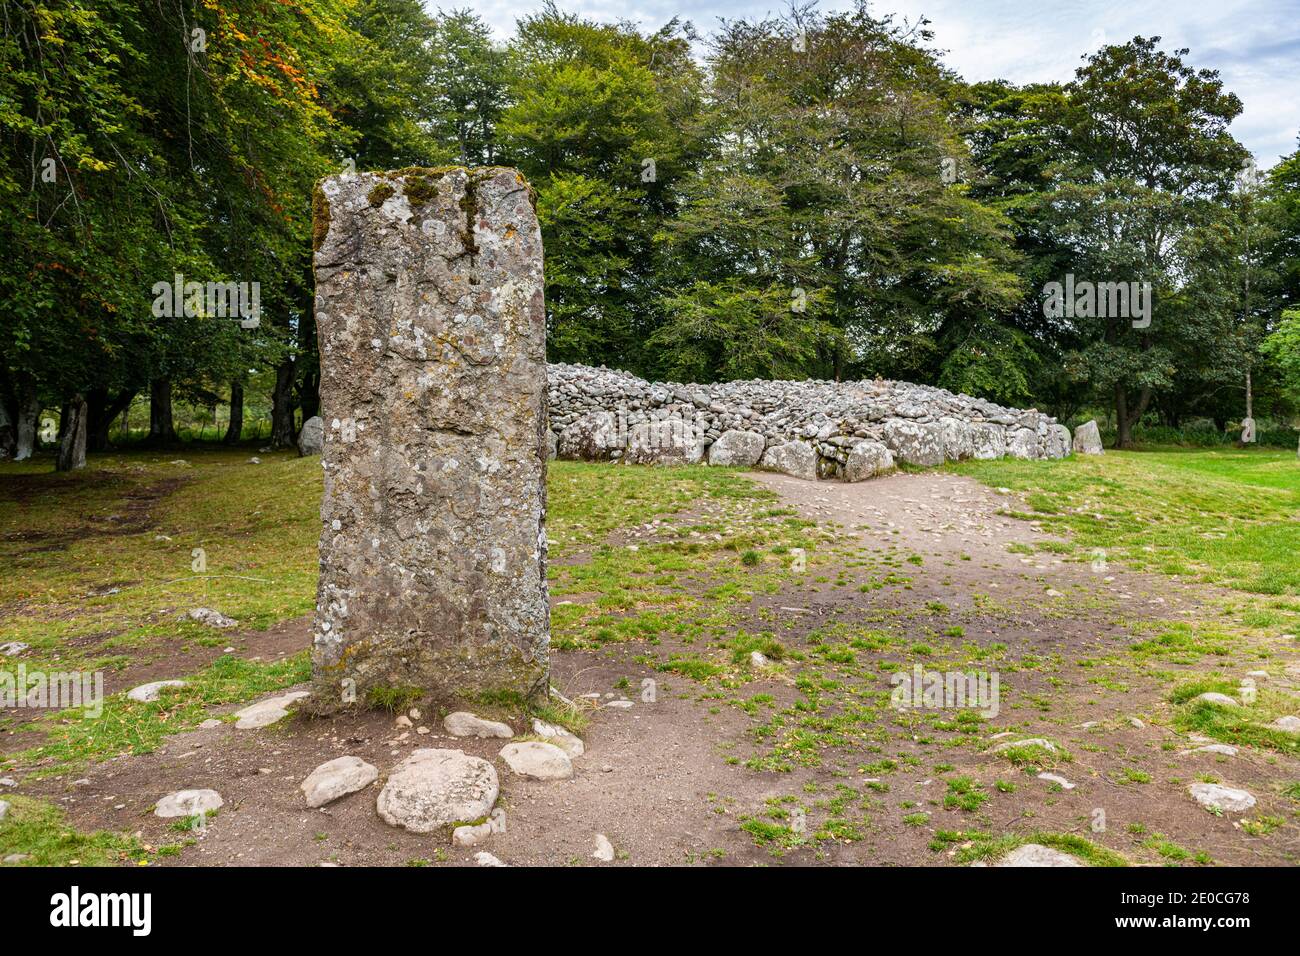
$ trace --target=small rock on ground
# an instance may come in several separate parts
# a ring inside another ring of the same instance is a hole
[[[486,822],[478,825],[468,825],[457,827],[453,830],[452,841],[455,846],[464,847],[475,846],[488,839],[492,832],[492,827],[491,823]]]
[[[1275,720],[1273,725],[1279,729],[1293,733],[1300,733],[1300,717],[1292,715],[1286,715]]]
[[[456,822],[489,816],[499,794],[497,772],[491,763],[458,750],[440,749],[418,749],[392,770],[377,800],[377,811],[385,822],[418,833],[428,833]]]
[[[519,775],[540,780],[554,780],[571,778],[573,774],[572,763],[568,754],[558,746],[548,743],[533,741],[508,744],[500,751],[500,755],[513,772]]]
[[[1256,799],[1246,791],[1217,784],[1203,783],[1192,783],[1187,789],[1200,804],[1208,809],[1229,812],[1243,812],[1255,807]]]
[[[501,738],[509,739],[514,736],[513,729],[505,723],[483,719],[471,713],[462,711],[448,714],[443,723],[447,732],[453,736],[460,737]]]
[[[4,820],[11,805],[6,801],[0,800],[0,821]]]
[[[319,765],[300,785],[309,807],[317,808],[369,786],[378,778],[378,769],[356,756],[346,755]]]
[[[288,707],[298,700],[308,696],[308,692],[300,691],[277,696],[251,705],[236,712],[237,720],[235,726],[238,730],[258,729],[274,723],[288,716]]]
[[[161,680],[140,685],[133,688],[127,692],[127,697],[133,701],[144,702],[152,702],[158,700],[163,688],[174,687],[178,688],[186,686],[186,682],[182,680]]]
[[[1194,699],[1198,701],[1223,706],[1229,706],[1234,707],[1238,706],[1238,701],[1230,696],[1221,693],[1211,692],[1207,692],[1199,695]]]
[[[595,848],[592,857],[603,862],[612,862],[615,857],[615,851],[609,839],[603,834],[598,833],[595,837]]]
[[[1076,786],[1063,777],[1052,773],[1043,772],[1038,774],[1038,779],[1057,784],[1065,790],[1071,790]]]
[[[1010,852],[994,865],[998,867],[1082,867],[1084,864],[1074,856],[1039,844],[1030,843],[1018,847]]]
[[[159,800],[155,808],[155,815],[161,818],[192,817],[218,809],[225,803],[217,791],[210,789],[188,789],[171,793]]]
[[[1056,745],[1044,738],[1027,738],[1029,739],[1011,740],[1006,740],[991,749],[990,753],[999,753],[1009,749],[1020,747],[1038,746],[1050,752],[1055,752],[1057,749]]]
[[[535,733],[563,750],[572,758],[582,756],[585,752],[584,742],[566,728],[534,718],[532,724]]]
[[[233,619],[212,609],[204,607],[191,609],[188,613],[188,617],[193,620],[205,625],[220,629],[228,629],[236,626],[237,622]]]
[[[1208,753],[1226,756],[1237,756],[1238,752],[1237,748],[1229,745],[1221,744],[1210,744],[1182,751],[1182,755],[1188,755],[1198,753]]]
[[[475,854],[474,859],[477,864],[481,866],[494,867],[504,867],[509,866],[490,853],[484,851]]]

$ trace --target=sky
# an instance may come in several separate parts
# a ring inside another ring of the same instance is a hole
[[[1226,87],[1241,98],[1245,109],[1232,125],[1232,133],[1251,150],[1261,169],[1296,149],[1300,125],[1300,0],[963,0],[879,0],[870,6],[876,17],[890,12],[911,22],[927,16],[935,35],[932,46],[943,53],[943,61],[969,82],[1000,78],[1019,83],[1069,80],[1085,52],[1138,35],[1163,37],[1163,49],[1191,48],[1187,60],[1194,68],[1218,69]],[[778,0],[556,0],[560,9],[607,22],[626,18],[652,31],[675,16],[691,21],[702,34],[714,29],[720,19],[758,18],[786,7]],[[473,8],[504,39],[511,34],[516,18],[541,8],[541,0],[424,0],[429,8]],[[829,11],[850,5],[846,0],[821,0],[820,10]]]

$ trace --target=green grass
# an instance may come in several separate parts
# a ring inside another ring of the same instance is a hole
[[[127,835],[103,831],[86,834],[70,829],[65,825],[63,812],[57,808],[33,799],[15,795],[5,795],[11,807],[4,820],[0,822],[0,858],[15,854],[27,855],[28,859],[16,865],[31,866],[81,866],[90,867],[116,865],[130,861],[147,862],[149,855],[135,839]]]
[[[1295,453],[1269,450],[1181,449],[1138,452],[1106,451],[1105,456],[1077,456],[1056,462],[1034,462],[1006,459],[949,466],[989,485],[1026,493],[1031,515],[1049,530],[1070,532],[1076,553],[1092,561],[1094,548],[1104,551],[1107,561],[1122,561],[1133,567],[1180,575],[1255,594],[1300,595],[1300,494],[1300,466]]]

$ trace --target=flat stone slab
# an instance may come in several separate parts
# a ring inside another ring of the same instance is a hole
[[[346,755],[327,762],[317,767],[300,785],[309,807],[317,808],[347,795],[366,788],[378,778],[378,769],[356,756]]]
[[[1220,744],[1209,744],[1182,751],[1181,755],[1189,755],[1199,753],[1205,753],[1226,756],[1238,756],[1238,749],[1230,745]]]
[[[498,738],[511,739],[514,735],[513,729],[505,723],[481,718],[469,712],[460,711],[448,714],[443,721],[444,728],[450,735],[458,737]]]
[[[210,789],[188,789],[170,793],[158,801],[154,811],[155,815],[161,818],[194,817],[218,809],[225,803],[217,791]]]
[[[1029,738],[1016,740],[1005,740],[999,743],[989,750],[990,753],[1000,753],[1010,749],[1021,747],[1038,746],[1050,752],[1056,752],[1057,748],[1055,744],[1045,738]]]
[[[1246,812],[1256,805],[1255,797],[1246,791],[1217,784],[1203,783],[1193,783],[1187,788],[1192,795],[1204,808],[1229,812]]]
[[[415,751],[392,770],[377,799],[377,812],[385,822],[418,833],[429,833],[450,825],[465,823],[489,816],[499,794],[499,784],[496,771],[491,763],[458,750],[425,748]]]
[[[264,700],[239,710],[235,714],[237,719],[235,727],[239,730],[259,729],[279,721],[289,714],[288,708],[295,702],[308,696],[308,692],[292,692]]]
[[[1062,776],[1051,773],[1044,772],[1038,774],[1038,779],[1057,784],[1064,790],[1071,790],[1075,788],[1075,785]]]
[[[500,755],[513,772],[521,776],[542,780],[554,780],[571,778],[573,774],[572,762],[568,754],[562,749],[554,744],[534,741],[508,744],[501,750]]]
[[[1273,722],[1273,726],[1284,731],[1292,733],[1300,733],[1300,716],[1287,715],[1278,718]]]
[[[165,688],[173,687],[178,688],[186,686],[186,682],[182,680],[162,680],[148,683],[135,687],[128,691],[126,696],[133,701],[142,702],[150,702],[157,701]]]
[[[1072,855],[1038,844],[1029,843],[1018,847],[1007,854],[994,865],[998,867],[1082,867],[1086,865]]]

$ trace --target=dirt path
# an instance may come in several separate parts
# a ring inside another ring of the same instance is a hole
[[[1300,777],[1294,758],[1243,747],[1237,756],[1181,753],[1198,743],[1171,730],[1165,683],[1127,659],[1134,636],[1122,621],[1194,618],[1204,595],[1188,584],[1065,560],[1038,547],[1052,540],[1033,525],[1000,513],[1020,506],[1015,497],[947,473],[901,474],[863,484],[813,483],[766,473],[752,476],[799,513],[842,530],[833,547],[818,552],[807,574],[739,609],[741,630],[770,632],[789,653],[784,662],[733,681],[703,683],[654,670],[654,661],[703,649],[665,635],[657,647],[632,642],[554,655],[554,685],[571,698],[600,695],[573,780],[545,783],[524,781],[500,769],[507,830],[476,849],[452,848],[444,835],[418,836],[386,826],[375,814],[373,788],[318,810],[305,809],[297,785],[317,764],[349,752],[386,770],[415,748],[449,746],[493,760],[502,743],[448,738],[432,713],[414,721],[430,733],[395,728],[392,716],[370,713],[323,721],[291,720],[257,732],[237,731],[229,724],[176,736],[161,751],[93,766],[80,780],[51,780],[23,788],[63,805],[76,827],[135,831],[155,847],[185,839],[149,813],[159,796],[189,786],[218,788],[227,805],[202,835],[169,862],[181,865],[464,864],[481,848],[512,864],[590,864],[595,833],[607,834],[624,864],[955,864],[959,850],[981,840],[1037,832],[1081,836],[1136,863],[1294,863],[1300,855],[1294,803],[1281,790]],[[901,712],[888,707],[892,671],[924,667],[993,669],[1001,673],[1001,711],[986,724],[947,711]],[[1241,814],[1209,815],[1187,795],[1187,783],[1207,775],[1252,792],[1260,803],[1248,817],[1283,821],[1265,836],[1244,831]],[[1071,755],[1045,768],[1067,780],[1068,789],[987,752],[995,733],[1048,737]],[[283,624],[278,633],[308,635],[302,621]],[[656,681],[653,702],[640,694],[645,680]],[[1232,660],[1243,673],[1255,663]]]

